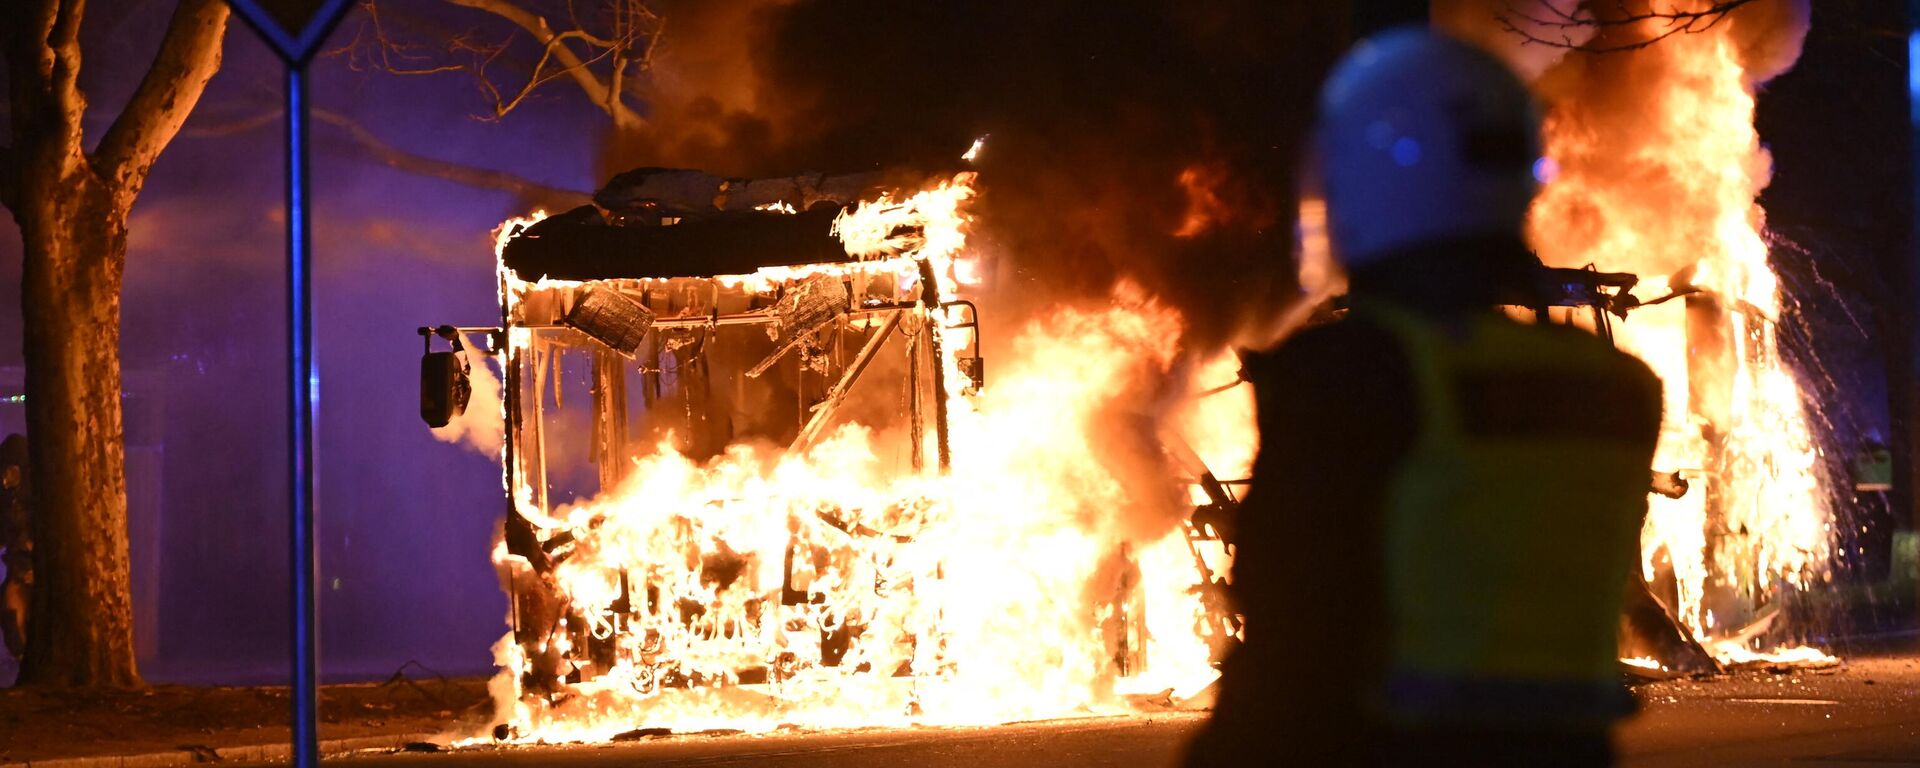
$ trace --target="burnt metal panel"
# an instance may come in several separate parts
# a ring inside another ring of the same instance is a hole
[[[612,226],[597,209],[587,206],[535,223],[510,240],[503,251],[503,263],[524,281],[544,277],[568,280],[595,280],[625,278],[697,278],[750,274],[762,268],[844,262],[851,260],[838,239],[832,235],[832,223],[841,210],[838,205],[824,204],[797,214],[753,210],[720,212],[706,218],[659,226]]]

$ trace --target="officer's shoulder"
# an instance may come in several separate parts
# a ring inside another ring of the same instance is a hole
[[[1311,326],[1295,332],[1271,350],[1247,353],[1249,358],[1283,363],[1295,360],[1347,357],[1354,349],[1366,349],[1395,341],[1391,331],[1365,318],[1350,316],[1337,321]]]
[[[1384,373],[1405,367],[1404,354],[1392,332],[1378,324],[1359,317],[1348,317],[1339,321],[1301,329],[1270,350],[1245,352],[1242,356],[1243,367],[1249,378],[1344,377],[1355,371],[1379,372]]]

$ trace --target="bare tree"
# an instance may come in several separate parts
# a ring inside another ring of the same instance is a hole
[[[1610,53],[1644,48],[1678,34],[1695,34],[1713,29],[1735,10],[1755,0],[1717,0],[1696,8],[1683,6],[1684,0],[1670,0],[1664,11],[1658,6],[1659,0],[1650,0],[1643,10],[1631,7],[1623,0],[1578,2],[1565,9],[1547,0],[1538,0],[1524,5],[1509,3],[1496,17],[1506,32],[1520,36],[1527,43],[1594,53]],[[1642,28],[1646,33],[1622,40],[1609,33],[1634,30]],[[1612,6],[1596,11],[1595,6]]]
[[[550,82],[571,81],[598,108],[608,115],[616,132],[630,134],[645,125],[633,86],[636,75],[649,70],[666,27],[666,17],[654,12],[644,0],[609,0],[584,11],[572,0],[441,0],[444,4],[483,12],[505,22],[510,31],[490,39],[475,31],[418,36],[435,41],[430,45],[406,42],[407,35],[390,35],[387,7],[368,0],[363,3],[364,14],[350,42],[330,53],[348,56],[349,65],[359,70],[378,70],[401,75],[436,75],[461,72],[471,76],[488,103],[482,119],[499,120],[526,103],[528,97]]]
[[[229,11],[223,0],[180,0],[153,62],[129,101],[89,153],[83,142],[87,96],[79,87],[84,0],[22,0],[11,5],[0,41],[8,64],[11,107],[9,144],[0,147],[0,201],[11,211],[21,230],[24,248],[22,303],[25,341],[27,411],[35,505],[33,522],[35,579],[26,658],[19,679],[24,684],[114,687],[139,686],[132,632],[120,364],[120,296],[126,251],[128,214],[159,154],[176,135],[219,66]]]

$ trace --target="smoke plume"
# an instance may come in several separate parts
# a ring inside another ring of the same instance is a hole
[[[1725,215],[1729,200],[1743,200],[1756,234],[1764,214],[1753,202],[1771,179],[1771,160],[1752,125],[1752,100],[1759,85],[1785,71],[1798,58],[1808,25],[1808,0],[1760,0],[1736,8],[1710,28],[1674,35],[1637,50],[1592,54],[1532,43],[1501,25],[1502,14],[1512,20],[1515,6],[1503,0],[1453,0],[1436,5],[1436,20],[1462,36],[1492,49],[1529,75],[1548,111],[1548,152],[1557,164],[1558,182],[1545,189],[1533,212],[1534,227],[1549,226],[1552,233],[1536,231],[1532,239],[1547,263],[1575,267],[1591,263],[1653,275],[1672,274],[1729,245]],[[1657,24],[1582,29],[1573,42],[1608,48],[1630,45],[1665,29]],[[1645,2],[1599,8],[1601,18],[1649,11]],[[1561,0],[1540,0],[1519,6],[1520,12],[1545,18],[1550,12],[1531,7]],[[1542,68],[1542,51],[1554,61]],[[1757,233],[1749,243],[1759,248]]]
[[[501,379],[493,368],[493,358],[475,351],[487,348],[483,345],[475,346],[478,338],[466,336],[463,340],[467,350],[464,354],[470,365],[469,381],[471,392],[467,407],[444,427],[430,429],[436,439],[443,442],[465,446],[487,456],[499,456],[504,446],[504,426],[502,418]]]
[[[1206,347],[1221,345],[1292,297],[1293,173],[1318,81],[1347,38],[1347,4],[1217,0],[1194,3],[1120,2],[1093,7],[1077,2],[1001,0],[964,3],[898,3],[875,0],[767,0],[748,4],[665,3],[670,28],[649,82],[653,124],[618,153],[630,164],[681,165],[732,175],[954,168],[975,137],[990,136],[979,160],[983,190],[976,240],[998,256],[988,284],[1001,322],[1072,299],[1102,302],[1118,280],[1129,279],[1182,312],[1189,342]]]

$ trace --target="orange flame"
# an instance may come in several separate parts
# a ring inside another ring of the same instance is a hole
[[[1234,216],[1234,209],[1222,196],[1221,187],[1227,180],[1227,171],[1222,165],[1208,163],[1192,165],[1182,170],[1178,176],[1178,181],[1187,199],[1187,207],[1181,225],[1172,233],[1175,237],[1188,238],[1197,236],[1219,225],[1229,222]]]
[[[1755,200],[1768,181],[1768,161],[1753,125],[1755,89],[1730,32],[1735,19],[1711,31],[1670,37],[1652,47],[1587,64],[1612,69],[1587,73],[1592,89],[1558,103],[1547,122],[1547,148],[1559,171],[1533,206],[1530,237],[1548,264],[1640,272],[1645,278],[1636,292],[1648,299],[1676,290],[1699,290],[1685,299],[1638,309],[1616,330],[1622,346],[1645,360],[1665,382],[1665,420],[1655,467],[1679,471],[1693,482],[1693,492],[1680,499],[1653,498],[1642,536],[1644,574],[1650,581],[1661,568],[1671,568],[1679,618],[1703,641],[1733,635],[1768,601],[1823,574],[1831,549],[1831,513],[1819,488],[1805,393],[1780,361],[1775,325],[1781,298],[1762,235],[1764,215]]]

